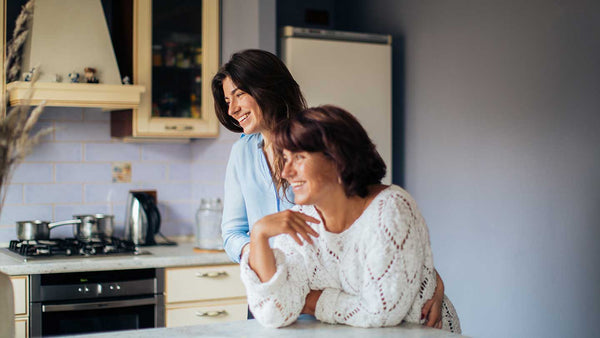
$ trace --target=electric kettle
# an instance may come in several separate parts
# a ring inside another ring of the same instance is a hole
[[[156,245],[155,236],[159,232],[161,220],[160,214],[153,196],[146,192],[140,192],[130,191],[128,197],[126,207],[125,230],[125,239],[132,241],[136,245],[145,246],[152,245]]]

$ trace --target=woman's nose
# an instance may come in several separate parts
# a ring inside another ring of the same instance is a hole
[[[287,180],[291,178],[292,176],[293,169],[290,161],[289,161],[285,163],[281,175],[282,173],[282,178],[286,179]]]
[[[228,115],[233,116],[239,109],[239,107],[235,101],[236,100],[231,100],[228,107]]]

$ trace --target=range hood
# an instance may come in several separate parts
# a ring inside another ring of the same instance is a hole
[[[107,109],[119,109],[138,108],[140,96],[145,90],[144,86],[132,85],[122,85],[118,67],[102,5],[100,0],[36,0],[28,37],[23,48],[22,75],[35,67],[39,75],[35,82],[18,81],[7,84],[7,88],[11,105],[26,104],[36,105],[45,100],[47,106],[88,107],[97,107]],[[85,83],[84,70],[87,66],[96,69],[96,76],[100,83]],[[70,83],[69,73],[78,73],[80,83]],[[33,87],[32,97],[28,96]],[[63,80],[57,83],[57,78]]]

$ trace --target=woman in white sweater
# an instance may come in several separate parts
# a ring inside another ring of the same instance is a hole
[[[324,322],[364,327],[394,326],[402,322],[423,323],[422,306],[432,296],[437,285],[427,227],[412,197],[400,187],[379,184],[386,171],[385,165],[364,129],[352,115],[340,108],[332,106],[322,106],[306,110],[283,122],[276,128],[274,144],[283,153],[284,161],[280,186],[292,186],[297,207],[264,217],[255,224],[250,238],[250,250],[242,256],[242,278],[247,290],[249,306],[256,319],[265,326],[279,327],[291,324],[302,314],[309,314]],[[444,296],[441,328],[454,332],[461,332],[458,317],[450,301]]]

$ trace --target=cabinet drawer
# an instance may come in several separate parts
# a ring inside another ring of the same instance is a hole
[[[26,318],[17,318],[19,319],[15,319],[15,338],[25,338],[29,336],[28,331],[28,319]]]
[[[14,294],[14,299],[15,315],[27,315],[28,311],[28,276],[15,276],[10,278],[13,286]]]
[[[221,323],[239,320],[246,320],[247,316],[248,307],[245,299],[239,299],[228,302],[217,302],[202,304],[196,304],[188,306],[172,308],[168,307],[165,312],[165,316],[166,327],[171,327],[208,324],[217,323]]]
[[[240,278],[240,270],[238,265],[222,265],[220,266],[198,267],[172,268],[166,269],[165,283],[165,302],[170,303],[229,298],[245,297],[245,289]]]

